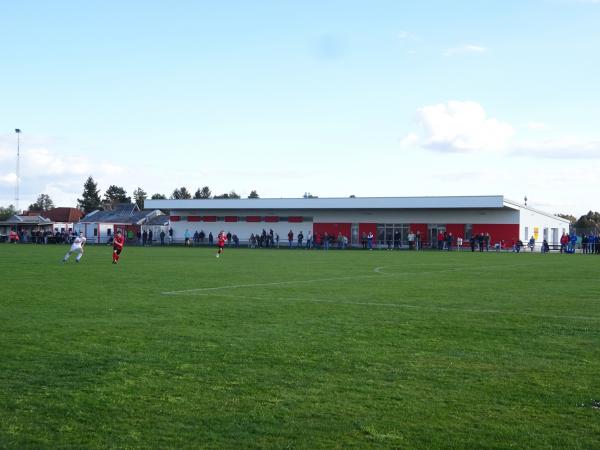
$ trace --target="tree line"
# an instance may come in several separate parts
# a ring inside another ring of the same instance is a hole
[[[77,199],[78,207],[83,210],[86,214],[94,210],[101,209],[111,209],[115,205],[121,203],[132,203],[132,198],[128,196],[124,188],[114,185],[109,186],[104,194],[104,198],[101,198],[100,191],[97,184],[91,176],[84,183],[82,197]],[[185,187],[176,188],[168,198],[173,199],[238,199],[242,197],[233,190],[227,193],[217,195],[213,195],[209,187],[205,186],[196,190],[193,194]],[[133,191],[133,201],[142,210],[144,206],[144,202],[149,196],[140,186]],[[154,200],[159,199],[167,199],[166,195],[159,193],[155,193],[149,198]],[[248,198],[260,198],[256,190],[252,190]]]

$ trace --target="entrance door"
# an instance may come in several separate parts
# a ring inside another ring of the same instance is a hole
[[[551,229],[552,233],[552,244],[556,244],[555,245],[559,243],[558,232],[558,228],[553,228]]]
[[[441,224],[430,224],[429,227],[429,240],[431,248],[437,248],[437,240],[439,232],[444,233],[446,230],[446,226]]]
[[[359,245],[359,224],[355,223],[351,224],[351,238],[350,242],[351,246],[355,246],[358,247]]]

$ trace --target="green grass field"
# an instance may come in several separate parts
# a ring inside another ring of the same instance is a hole
[[[217,260],[212,249],[126,247],[119,265],[110,264],[110,247],[87,247],[82,263],[59,263],[67,246],[0,245],[0,448],[367,448],[600,448],[600,410],[592,406],[600,396],[600,257],[583,255],[350,251],[229,250]]]

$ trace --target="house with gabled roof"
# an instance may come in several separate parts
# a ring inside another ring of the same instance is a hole
[[[117,230],[121,230],[129,241],[135,238],[138,232],[141,232],[141,226],[157,216],[163,215],[162,211],[158,210],[140,210],[138,206],[134,203],[127,203],[125,204],[116,204],[112,210],[96,210],[89,213],[83,217],[75,227],[76,232],[83,232],[89,243],[105,243],[111,240]]]

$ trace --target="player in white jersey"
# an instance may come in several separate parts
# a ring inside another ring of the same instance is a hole
[[[86,242],[86,238],[84,237],[82,231],[74,240],[69,250],[63,259],[63,263],[65,263],[73,252],[78,253],[76,258],[76,262],[79,262],[83,255],[83,248]]]

